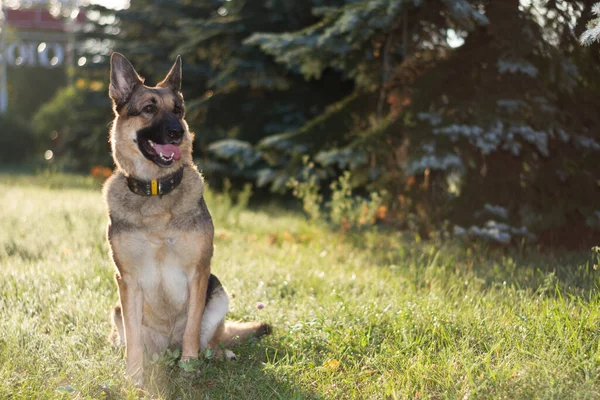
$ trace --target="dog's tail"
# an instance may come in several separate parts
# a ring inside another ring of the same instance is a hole
[[[216,333],[216,341],[226,346],[232,346],[246,341],[251,338],[259,338],[272,333],[272,326],[266,323],[260,322],[249,322],[225,321],[221,326]],[[113,329],[108,338],[113,345],[119,347],[125,345],[125,338],[121,307],[119,304],[113,310],[110,315],[113,325]]]
[[[266,323],[260,322],[249,322],[225,321],[224,329],[221,337],[219,341],[226,346],[232,346],[244,342],[250,338],[258,338],[272,333],[272,326]]]

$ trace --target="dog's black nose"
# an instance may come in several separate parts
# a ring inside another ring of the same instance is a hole
[[[184,130],[180,123],[176,123],[178,124],[172,124],[167,127],[167,134],[169,138],[175,141],[180,141],[184,133]]]

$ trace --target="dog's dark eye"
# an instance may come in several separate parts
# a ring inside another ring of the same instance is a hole
[[[145,113],[152,114],[156,111],[156,106],[152,104],[151,104],[149,105],[148,105],[143,108],[143,112]]]
[[[175,106],[173,110],[173,113],[177,115],[177,116],[181,116],[183,114],[183,110],[182,107],[178,106]]]

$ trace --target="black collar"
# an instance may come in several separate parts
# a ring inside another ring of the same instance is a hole
[[[154,179],[150,181],[144,181],[131,177],[126,177],[128,187],[133,193],[144,196],[151,196],[156,195],[160,196],[168,194],[180,184],[182,180],[184,167],[182,167],[175,172],[169,175],[159,179]]]

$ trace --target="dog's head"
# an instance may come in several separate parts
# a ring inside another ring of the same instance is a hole
[[[117,166],[129,175],[148,180],[167,175],[184,165],[192,162],[192,145],[193,137],[184,119],[184,101],[181,92],[181,60],[179,56],[164,80],[154,87],[147,86],[128,60],[118,52],[111,55],[111,79],[109,89],[109,95],[113,102],[113,108],[116,115],[111,132],[111,145],[114,159]]]

